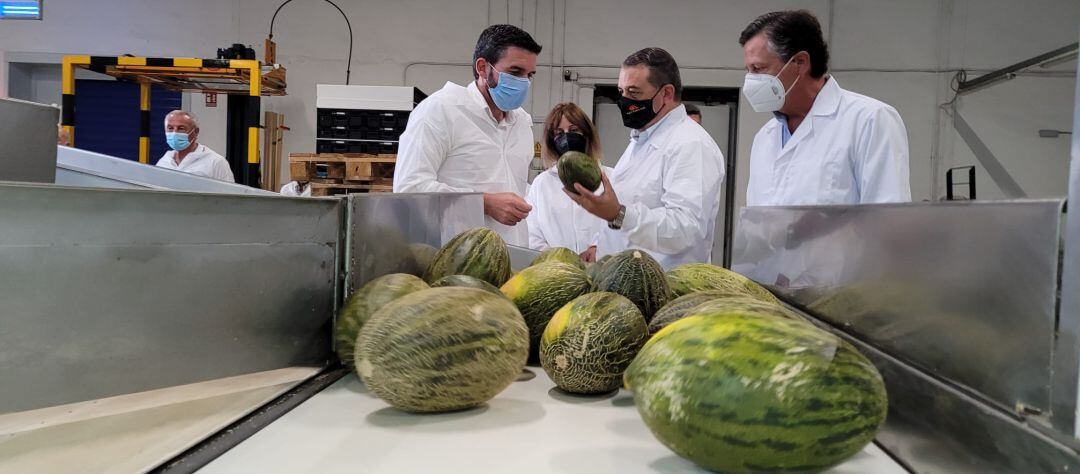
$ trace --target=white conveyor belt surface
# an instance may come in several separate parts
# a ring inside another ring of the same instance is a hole
[[[639,417],[628,390],[598,397],[569,396],[557,390],[541,368],[527,367],[536,377],[517,382],[483,406],[463,412],[419,415],[398,411],[372,395],[353,373],[348,375],[204,467],[202,473],[287,473],[308,472],[331,473],[583,473],[692,473],[707,472],[674,454],[655,439]],[[907,472],[873,443],[855,457],[828,472],[835,474],[903,474]]]

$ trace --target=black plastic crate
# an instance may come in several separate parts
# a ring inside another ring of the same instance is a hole
[[[377,144],[377,151],[371,153],[375,154],[396,154],[398,149],[398,142],[372,142]]]
[[[389,141],[395,141],[399,139],[400,133],[393,128],[383,128],[378,131],[378,140]]]

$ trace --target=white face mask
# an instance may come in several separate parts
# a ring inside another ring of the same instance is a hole
[[[786,93],[792,88],[785,89],[778,77],[792,60],[790,58],[776,75],[747,73],[745,77],[742,92],[753,109],[758,113],[777,112],[785,103]],[[798,82],[797,78],[791,87]]]

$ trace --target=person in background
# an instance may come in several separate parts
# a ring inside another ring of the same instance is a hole
[[[310,183],[307,181],[298,181],[294,180],[282,186],[279,193],[285,196],[302,197],[311,197],[312,193]]]
[[[910,202],[908,138],[903,120],[894,108],[882,102],[841,88],[835,78],[828,74],[829,53],[817,18],[806,10],[773,12],[758,17],[743,31],[739,39],[747,71],[742,92],[754,111],[775,115],[757,132],[752,145],[746,202],[748,206],[821,205],[896,202]]]
[[[58,124],[58,131],[57,144],[61,146],[70,146],[70,135],[66,129],[62,125]]]
[[[585,209],[609,224],[599,232],[597,248],[582,256],[586,261],[632,248],[647,250],[666,270],[685,262],[711,262],[716,216],[719,208],[721,184],[725,174],[723,158],[720,149],[704,129],[689,118],[681,101],[682,84],[677,63],[668,52],[660,48],[646,48],[632,54],[624,60],[619,74],[618,87],[621,96],[618,103],[624,126],[630,129],[630,143],[609,176],[602,175],[603,193],[595,195],[576,184],[579,194],[565,193]]]
[[[547,116],[544,126],[543,155],[546,170],[535,177],[529,190],[527,200],[534,208],[527,218],[530,248],[540,251],[556,247],[568,248],[580,254],[594,246],[597,234],[606,224],[603,220],[589,213],[575,203],[562,191],[564,186],[559,177],[556,163],[560,156],[569,151],[578,151],[586,154],[600,162],[602,154],[597,129],[581,108],[572,102],[557,104]],[[611,168],[601,166],[604,173],[612,173]]]
[[[157,163],[158,167],[176,170],[217,180],[229,182],[235,182],[229,163],[219,154],[204,145],[198,143],[199,129],[196,117],[189,112],[181,110],[174,110],[167,114],[164,121],[166,141],[171,150],[166,152]]]
[[[686,110],[687,116],[692,120],[699,124],[702,124],[702,115],[700,110],[696,105],[684,103],[684,106]]]
[[[444,87],[421,102],[410,115],[406,129],[400,138],[393,187],[395,193],[426,192],[482,192],[486,224],[501,235],[508,244],[526,247],[529,242],[527,224],[519,225],[533,208],[523,198],[527,191],[529,166],[534,154],[531,115],[520,108],[527,98],[541,48],[528,33],[512,25],[492,25],[482,32],[475,46],[473,57],[474,81],[465,86],[447,82]]]

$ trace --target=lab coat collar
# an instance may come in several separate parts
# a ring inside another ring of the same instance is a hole
[[[467,87],[470,98],[474,101],[475,104],[479,105],[486,114],[487,117],[491,119],[494,124],[498,125],[501,123],[496,120],[486,100],[478,87],[475,80],[470,82]],[[517,119],[517,112],[521,109],[515,109],[505,113],[504,123],[508,125],[513,125]]]
[[[819,92],[812,105],[810,111],[788,141],[781,149],[778,158],[782,158],[797,147],[804,139],[814,133],[814,117],[835,115],[838,111],[841,93],[840,89],[834,77],[829,76],[825,84]],[[776,134],[783,134],[779,127],[786,126],[778,116],[773,122]]]
[[[197,161],[205,156],[207,150],[205,146],[200,143],[197,143],[195,148],[179,163],[175,162],[179,152],[174,150],[170,150],[169,160],[171,160],[174,165],[179,166],[185,163],[189,165]]]
[[[816,116],[828,116],[836,114],[839,108],[841,93],[842,90],[837,83],[836,79],[830,76],[821,90],[816,98],[809,115]]]
[[[685,106],[681,104],[670,111],[656,123],[644,130],[640,131],[633,129],[631,131],[631,139],[639,143],[645,143],[649,141],[651,137],[670,127],[673,124],[681,123],[681,121],[687,117]]]

